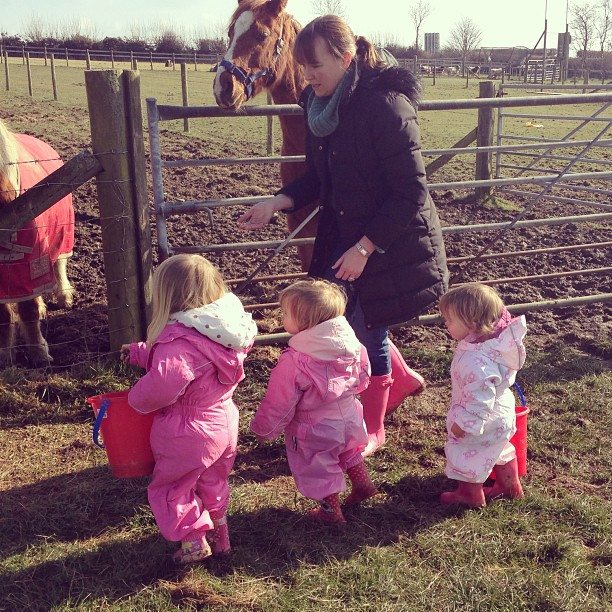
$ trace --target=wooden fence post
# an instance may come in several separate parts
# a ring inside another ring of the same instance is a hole
[[[32,98],[33,94],[33,88],[31,70],[29,52],[27,52],[26,55],[26,67],[27,71],[28,87],[29,94]]]
[[[477,138],[476,142],[477,146],[493,146],[494,108],[490,107],[486,108],[478,108],[478,115]],[[476,180],[490,180],[492,175],[491,168],[491,162],[492,156],[490,152],[476,153],[475,172],[475,176]],[[479,98],[495,98],[495,84],[491,81],[484,81],[479,83]],[[475,190],[476,199],[483,200],[491,195],[491,187],[477,187]]]
[[[69,64],[69,59],[68,50],[69,49],[65,48],[65,55],[66,65],[68,68]]]
[[[176,68],[176,58],[174,52],[172,55],[172,69],[175,70]]]
[[[183,106],[188,106],[188,94],[187,71],[187,66],[185,62],[181,62],[181,78],[182,96],[182,100]],[[183,119],[184,128],[184,132],[189,132],[189,121],[187,117]]]
[[[143,290],[148,281],[143,281],[142,277],[149,278],[150,271],[142,270],[143,256],[150,261],[150,249],[139,240],[144,230],[141,218],[136,216],[136,194],[147,194],[142,179],[146,177],[144,170],[144,154],[141,159],[133,159],[134,152],[142,153],[145,146],[139,143],[142,122],[133,103],[127,101],[137,97],[133,90],[125,96],[125,86],[126,78],[137,89],[138,75],[133,73],[128,77],[120,80],[115,71],[111,70],[87,71],[85,77],[93,148],[105,169],[97,178],[97,188],[100,213],[109,316],[110,350],[117,351],[122,344],[145,338],[146,332],[146,297]],[[132,116],[127,119],[128,107]]]
[[[10,92],[10,76],[8,58],[8,53],[5,49],[5,78],[6,90]]]
[[[45,43],[44,48],[44,62],[45,68],[48,64],[48,58],[47,47]]]
[[[146,328],[150,319],[150,315],[152,292],[152,255],[151,232],[149,220],[149,205],[147,191],[147,174],[142,111],[140,81],[140,75],[135,71],[124,70],[121,76],[125,93],[124,97],[126,108],[127,142],[132,180],[134,232],[137,249],[136,253],[139,269],[139,282],[142,338],[146,337]]]
[[[110,50],[111,64],[111,68],[114,69],[115,69],[115,64],[114,53],[113,49]]]
[[[194,54],[194,70],[197,71],[198,69],[197,57],[197,53],[195,51]]]
[[[22,64],[25,65],[26,65],[26,55],[25,46],[22,45]]]
[[[150,70],[152,71],[154,70],[153,61],[153,53],[154,52],[150,51]]]
[[[87,70],[91,70],[91,62],[89,50],[88,48],[86,51],[86,68]]]
[[[52,52],[50,55],[50,59],[51,75],[53,92],[54,100],[58,101],[58,95],[56,75],[55,68],[54,55]]]

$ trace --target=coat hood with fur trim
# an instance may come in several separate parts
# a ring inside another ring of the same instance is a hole
[[[356,84],[364,88],[375,89],[388,92],[396,92],[405,95],[415,108],[421,100],[422,90],[421,82],[413,73],[406,69],[398,67],[389,67],[382,69],[365,69],[360,73]]]

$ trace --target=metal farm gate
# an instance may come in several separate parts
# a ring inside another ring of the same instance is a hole
[[[511,229],[579,223],[608,222],[612,219],[612,206],[610,202],[611,160],[594,158],[590,152],[603,149],[608,151],[612,142],[611,135],[612,119],[601,115],[612,103],[612,91],[585,95],[536,96],[515,98],[501,97],[479,99],[427,101],[420,105],[419,112],[460,109],[498,109],[497,145],[489,144],[467,147],[459,143],[452,148],[423,150],[423,156],[440,156],[437,161],[459,155],[476,155],[476,159],[485,157],[489,164],[494,157],[495,177],[471,181],[429,182],[430,191],[495,189],[501,194],[519,195],[529,199],[525,209],[510,221],[449,226],[443,227],[443,234],[465,234],[471,232],[490,232],[496,235]],[[171,245],[168,240],[167,221],[168,216],[206,211],[210,216],[215,208],[256,203],[271,196],[262,196],[176,201],[165,200],[162,174],[164,168],[303,161],[303,156],[279,156],[214,159],[164,160],[161,153],[159,123],[171,120],[217,117],[236,117],[237,113],[223,110],[215,106],[198,107],[158,105],[155,99],[147,99],[148,120],[153,180],[153,191],[160,258],[182,252],[210,253],[223,251],[278,250],[286,245],[295,246],[314,242],[312,238],[235,242],[219,245]],[[586,121],[586,116],[564,116],[562,120],[576,120],[587,123],[596,122],[599,129],[594,137],[571,140],[577,129],[555,139],[514,136],[503,132],[506,119],[531,117],[537,119],[540,115],[511,113],[504,110],[511,107],[580,104],[604,105]],[[555,195],[552,190],[562,184],[588,196],[589,200],[568,198],[573,202],[594,206],[598,212],[551,218],[525,218],[543,198],[568,201],[567,195]],[[475,256],[449,258],[449,263],[468,263],[475,258],[479,260],[513,258],[520,256],[537,256],[542,253],[587,248],[611,248],[612,240],[599,243],[492,253],[480,252]],[[612,301],[612,292],[509,305],[512,312],[522,312]],[[585,274],[610,275],[612,266],[594,270],[576,270],[485,281],[491,284],[521,282],[526,280]],[[298,105],[245,106],[238,114],[245,117],[303,113]],[[275,276],[255,277],[252,282],[279,280],[304,276],[300,274],[281,274]],[[543,168],[540,159],[563,162],[561,171]],[[416,318],[413,323],[430,324],[440,320],[434,314]],[[282,340],[285,334],[269,334],[258,339],[260,343]],[[258,309],[277,307],[276,302],[249,306]],[[531,158],[529,165],[517,167],[515,159]],[[572,152],[566,155],[552,155],[553,147]],[[512,177],[502,174],[503,169],[516,171]],[[596,187],[580,185],[586,181],[595,181]],[[463,140],[468,143],[476,138],[471,134]],[[519,144],[505,144],[515,140],[527,141]],[[512,85],[503,85],[505,91]]]

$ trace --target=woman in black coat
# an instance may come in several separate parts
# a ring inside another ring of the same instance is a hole
[[[424,380],[406,365],[397,349],[388,339],[388,326],[409,320],[431,305],[447,289],[448,273],[440,225],[436,209],[427,189],[424,164],[420,152],[420,136],[415,107],[421,89],[417,80],[409,71],[387,64],[364,37],[356,38],[346,23],[333,14],[315,19],[300,31],[293,50],[309,84],[300,98],[308,126],[306,154],[308,169],[304,175],[282,188],[273,199],[257,203],[238,220],[244,229],[258,229],[268,223],[275,212],[296,210],[318,199],[322,204],[309,275],[341,283],[349,297],[347,316],[362,344],[367,348],[372,368],[371,384],[361,397],[369,440],[364,456],[371,454],[384,443],[383,415],[399,406],[405,397],[418,393],[424,386]]]

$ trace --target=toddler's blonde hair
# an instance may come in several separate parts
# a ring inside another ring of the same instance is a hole
[[[282,291],[279,299],[282,310],[291,314],[300,331],[311,328],[323,322],[344,315],[347,299],[343,290],[336,284],[322,280],[308,279],[294,283]]]
[[[503,312],[504,304],[496,290],[489,286],[479,283],[468,283],[450,289],[440,300],[439,307],[443,316],[451,315],[456,317],[473,332],[482,333],[489,333],[493,331]]]
[[[220,298],[228,292],[219,270],[209,261],[200,255],[194,254],[178,254],[167,259],[158,266],[153,275],[152,302],[152,319],[147,330],[147,341],[150,345],[158,336],[167,323],[172,313],[204,306]]]

